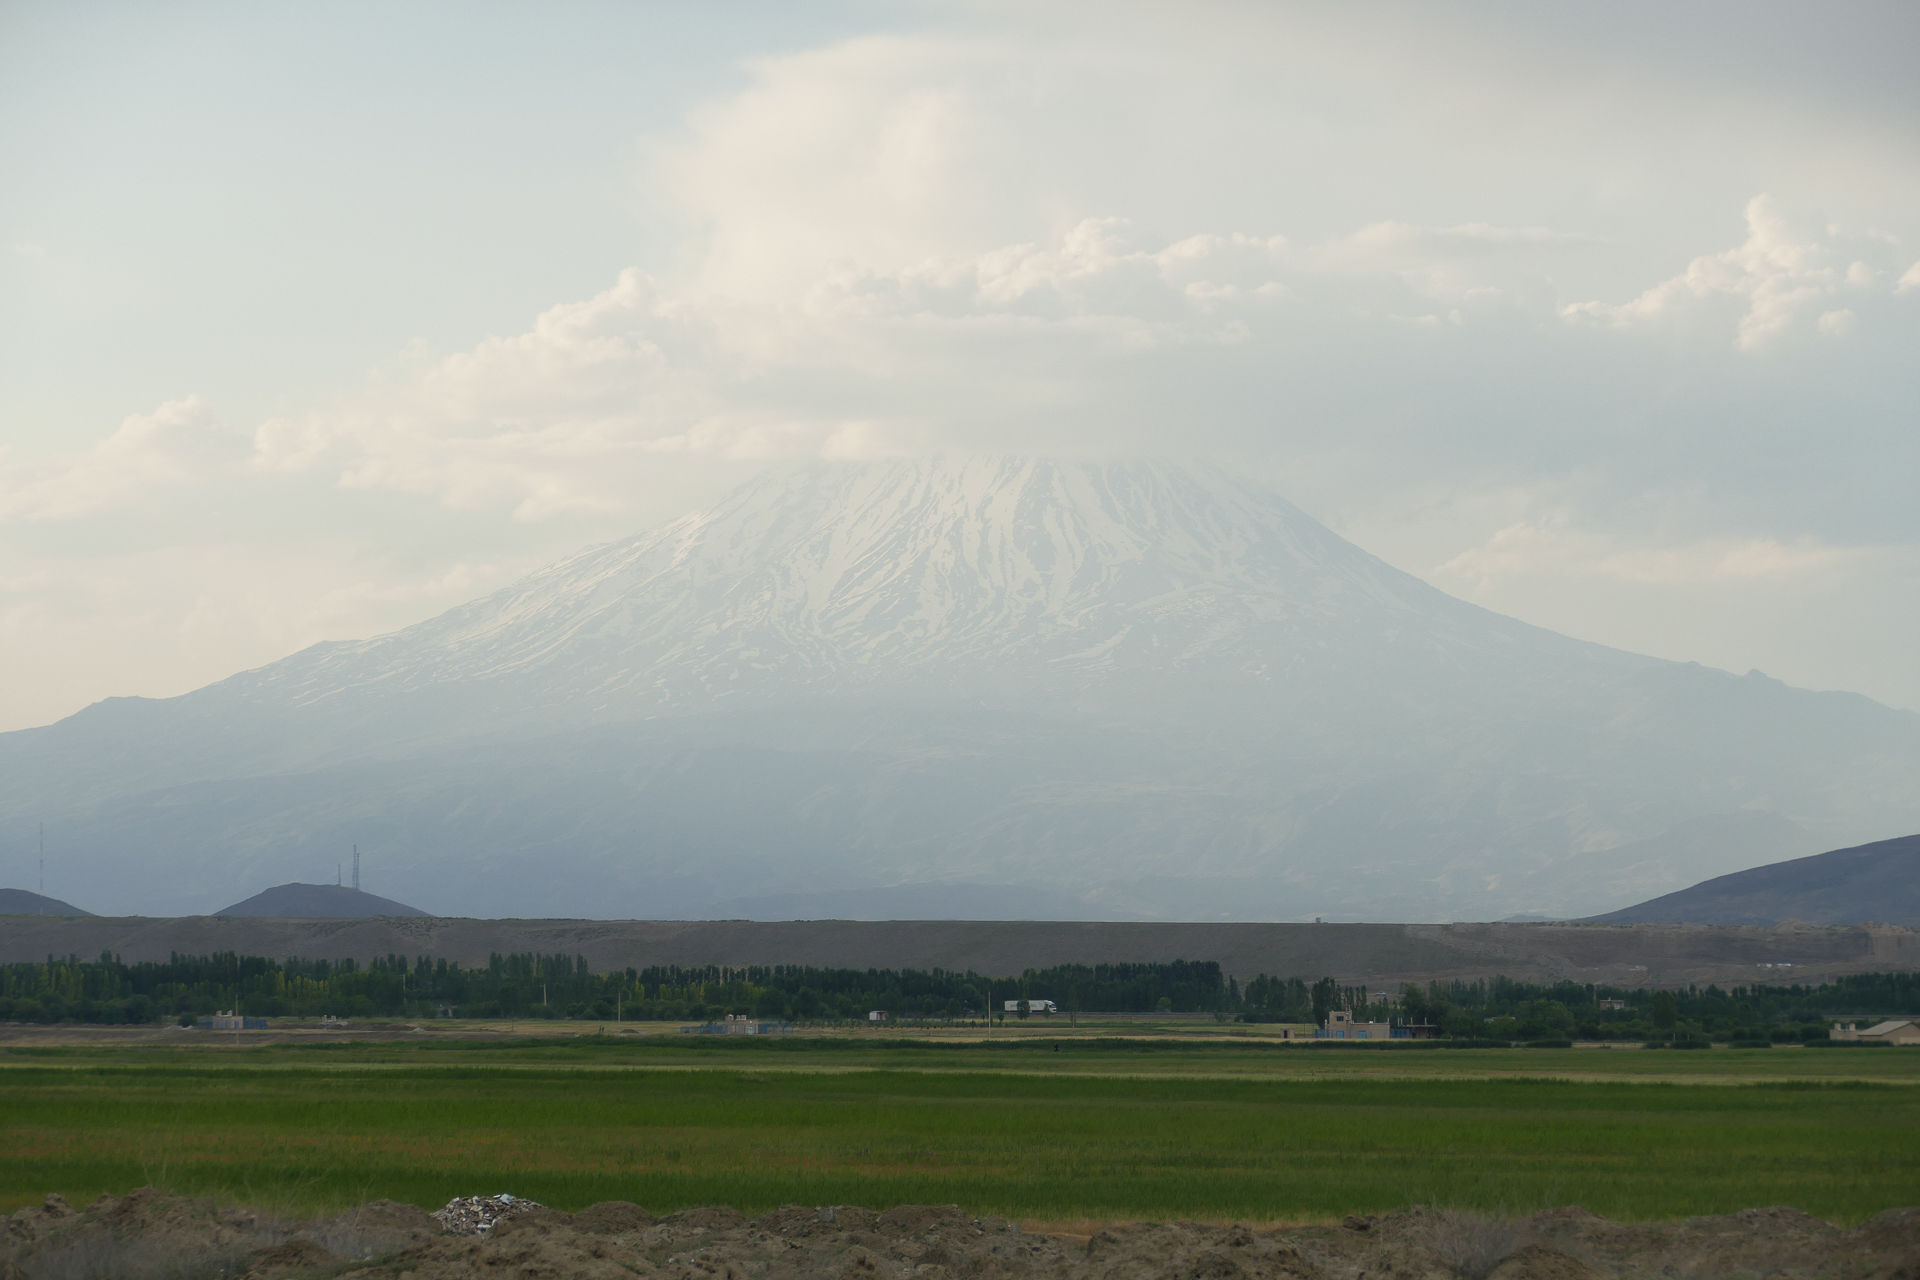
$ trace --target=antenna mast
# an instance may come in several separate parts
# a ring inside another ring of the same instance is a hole
[[[352,883],[352,887],[357,893],[360,889],[360,857],[356,843],[353,847],[353,861],[354,871]]]
[[[39,823],[38,851],[39,861],[38,865],[39,877],[39,894],[44,900],[44,821]],[[35,913],[40,914],[44,909],[44,903],[36,903]]]

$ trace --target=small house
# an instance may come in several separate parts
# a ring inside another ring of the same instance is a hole
[[[1356,1022],[1349,1010],[1331,1010],[1327,1021],[1316,1033],[1316,1038],[1339,1040],[1385,1040],[1393,1038],[1410,1038],[1406,1028],[1395,1028],[1386,1022]]]
[[[888,1012],[884,1010],[871,1010],[867,1016],[870,1023],[876,1023],[885,1022],[888,1018]]]

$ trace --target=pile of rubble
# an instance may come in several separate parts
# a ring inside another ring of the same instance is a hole
[[[483,1235],[504,1218],[533,1211],[545,1207],[535,1202],[507,1194],[494,1196],[455,1197],[444,1207],[430,1216],[441,1224],[448,1233],[458,1235]]]

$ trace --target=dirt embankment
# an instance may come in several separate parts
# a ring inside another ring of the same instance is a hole
[[[630,1280],[635,1275],[667,1280],[1598,1280],[1610,1277],[1786,1277],[1826,1280],[1909,1280],[1920,1273],[1920,1209],[1891,1210],[1848,1230],[1785,1208],[1665,1224],[1617,1224],[1573,1208],[1507,1220],[1419,1209],[1332,1225],[1270,1228],[1182,1223],[1084,1226],[1085,1234],[1029,1232],[998,1218],[971,1218],[956,1207],[820,1208],[789,1206],[750,1220],[731,1209],[692,1209],[658,1220],[637,1205],[605,1202],[573,1215],[535,1207],[504,1216],[445,1214],[461,1232],[410,1206],[378,1201],[330,1219],[299,1222],[145,1190],[76,1211],[56,1197],[7,1221],[0,1251],[0,1280],[192,1280],[219,1275],[264,1280],[413,1276],[417,1280]]]
[[[972,970],[998,976],[1065,963],[1213,960],[1243,981],[1260,974],[1382,983],[1504,975],[1534,981],[1572,980],[1625,986],[1823,981],[1848,972],[1920,969],[1920,932],[1899,926],[1740,926],[1517,923],[1435,925],[946,921],[632,921],[417,919],[141,918],[0,916],[0,963],[112,952],[131,962],[225,951],[262,956],[360,960],[395,953],[485,964],[492,952],[582,953],[595,972],[654,965],[809,965],[821,967]]]

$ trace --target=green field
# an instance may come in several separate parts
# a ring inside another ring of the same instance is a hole
[[[1321,1051],[1243,1043],[1035,1041],[993,1047],[828,1040],[701,1042],[661,1039],[193,1048],[61,1047],[0,1052],[0,1211],[59,1192],[76,1201],[145,1184],[283,1208],[332,1207],[384,1196],[432,1207],[455,1195],[508,1191],[568,1209],[605,1199],[633,1199],[658,1212],[693,1205],[960,1203],[971,1211],[1028,1219],[1183,1217],[1269,1221],[1321,1218],[1423,1203],[1512,1213],[1574,1202],[1611,1217],[1654,1219],[1786,1203],[1841,1222],[1920,1201],[1920,1051]]]

